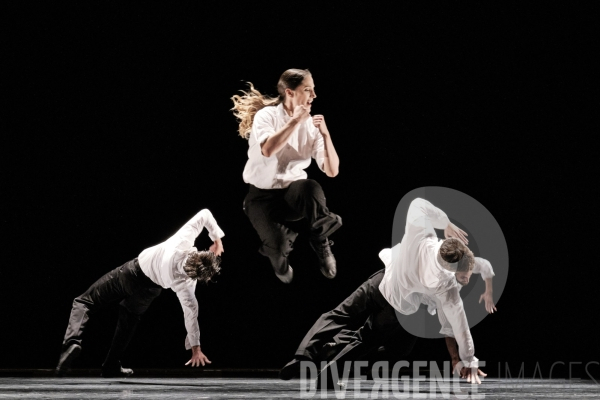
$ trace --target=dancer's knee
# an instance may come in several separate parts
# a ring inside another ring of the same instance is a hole
[[[93,310],[94,306],[94,303],[87,298],[82,296],[78,296],[73,300],[72,307],[73,310],[81,310],[85,312]]]
[[[293,183],[296,184],[297,188],[301,195],[306,196],[313,196],[318,194],[322,194],[323,192],[321,185],[317,181],[310,179],[299,180]]]

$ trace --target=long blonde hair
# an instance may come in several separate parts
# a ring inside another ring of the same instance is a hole
[[[310,72],[308,69],[287,69],[281,76],[277,85],[279,96],[275,98],[261,94],[257,89],[255,89],[252,83],[248,82],[249,87],[249,91],[245,91],[241,90],[242,95],[234,95],[231,98],[235,106],[231,109],[239,122],[238,132],[241,137],[248,139],[251,133],[254,116],[261,109],[268,106],[275,106],[281,103],[285,100],[285,89],[295,90]]]

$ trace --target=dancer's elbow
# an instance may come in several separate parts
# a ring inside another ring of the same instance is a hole
[[[332,171],[330,170],[331,171],[326,171],[326,175],[329,177],[333,178],[337,176],[339,174],[339,170],[337,169]]]

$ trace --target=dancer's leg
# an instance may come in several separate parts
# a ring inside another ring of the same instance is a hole
[[[358,328],[371,314],[384,306],[379,299],[373,296],[383,276],[384,271],[382,270],[373,275],[332,311],[322,314],[305,336],[295,354],[295,358],[280,370],[280,378],[285,380],[293,378],[298,373],[301,360],[309,360],[317,364],[322,360],[323,348],[325,344],[335,341],[340,332]]]
[[[345,360],[358,360],[365,359],[373,353],[377,352],[381,353],[385,352],[387,357],[398,358],[409,354],[416,342],[417,338],[406,331],[399,322],[392,306],[389,304],[371,314],[363,326],[356,331],[343,331],[335,337],[329,348],[329,365],[332,362],[338,362],[341,366]]]
[[[123,299],[126,295],[118,278],[119,272],[129,263],[127,263],[107,273],[90,286],[83,294],[74,299],[69,321],[63,343],[63,350],[73,344],[81,345],[82,341],[82,336],[89,319],[90,315],[109,304]]]
[[[117,325],[111,346],[103,365],[103,369],[118,369],[121,365],[121,358],[133,336],[142,316],[150,305],[153,299],[160,295],[161,289],[145,289],[122,301],[119,308],[119,316]]]
[[[78,356],[81,349],[82,340],[85,329],[91,315],[105,306],[111,303],[121,300],[127,295],[119,279],[119,274],[131,261],[104,275],[93,284],[81,295],[74,299],[68,325],[63,342],[62,352],[56,370],[57,376],[62,376],[69,368],[73,360]]]
[[[285,194],[284,199],[288,206],[298,214],[303,216],[309,224],[311,237],[323,239],[328,237],[341,227],[342,224],[341,217],[329,211],[326,205],[325,195],[319,183],[314,180],[308,179],[303,179],[292,182]]]
[[[334,337],[334,341],[328,347],[328,362],[326,367],[319,372],[318,387],[325,378],[328,386],[335,383],[331,374],[331,366],[335,363],[337,367],[338,375],[342,372],[346,361],[356,361],[360,360],[379,361],[382,357],[396,361],[411,352],[417,338],[405,331],[398,320],[394,309],[383,297],[378,289],[383,273],[378,277],[376,289],[373,294],[376,304],[385,304],[382,307],[375,309],[361,328],[353,332],[344,330]]]
[[[249,192],[244,202],[244,210],[263,243],[259,251],[264,256],[268,257],[275,272],[282,280],[286,281],[286,277],[291,278],[288,257],[293,248],[293,244],[298,234],[284,224],[284,219],[287,206],[283,200],[285,189],[263,190],[251,187]]]
[[[110,350],[103,365],[103,376],[114,374],[119,375],[121,368],[120,360],[126,348],[129,343],[142,316],[146,311],[152,302],[162,291],[161,287],[153,282],[144,274],[136,259],[133,263],[129,263],[120,273],[119,277],[121,284],[128,296],[121,301],[119,309],[119,316],[117,325]]]
[[[335,337],[343,330],[352,330],[357,328],[367,320],[371,314],[375,313],[387,305],[387,303],[380,294],[378,287],[383,277],[384,270],[380,270],[372,276],[358,288],[347,298],[333,310],[323,314],[317,321],[306,335],[296,352],[296,356],[303,356],[312,359],[316,359],[324,344],[330,342],[335,341]]]
[[[293,182],[289,187],[284,197],[286,203],[295,213],[304,217],[308,223],[310,230],[310,243],[319,260],[320,268],[324,276],[330,279],[335,278],[337,271],[335,258],[329,246],[334,243],[329,241],[328,237],[342,225],[341,218],[337,215],[330,212],[326,206],[325,196],[321,187],[318,182],[308,179],[304,179]]]

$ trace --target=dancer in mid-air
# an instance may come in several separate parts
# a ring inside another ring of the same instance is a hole
[[[312,103],[316,96],[314,82],[310,71],[301,69],[289,69],[282,74],[277,85],[279,96],[274,98],[263,95],[250,84],[250,91],[232,97],[234,115],[239,119],[239,134],[249,142],[248,159],[243,174],[244,181],[249,184],[249,192],[244,201],[244,210],[263,243],[259,252],[269,259],[277,277],[287,284],[293,279],[293,271],[288,262],[288,257],[298,233],[290,225],[290,221],[305,220],[310,230],[310,243],[317,255],[323,275],[330,279],[336,276],[336,262],[331,250],[329,236],[342,225],[341,218],[328,210],[322,188],[316,181],[308,179],[304,169],[310,165],[311,157],[315,159],[319,168],[329,177],[338,176],[339,160],[323,115],[310,115]]]
[[[142,251],[138,257],[109,272],[96,281],[88,290],[74,300],[69,322],[63,343],[63,349],[55,373],[58,377],[67,373],[72,362],[82,350],[82,336],[90,317],[106,305],[120,301],[118,321],[111,347],[102,366],[102,377],[122,377],[131,375],[133,370],[122,367],[120,360],[141,318],[152,302],[161,292],[162,288],[170,288],[177,294],[183,310],[187,335],[185,342],[186,349],[192,350],[192,357],[185,365],[200,366],[210,362],[200,349],[200,332],[198,322],[198,305],[195,295],[196,281],[207,283],[220,271],[220,255],[224,251],[221,239],[224,234],[209,210],[203,209],[198,213],[166,241]],[[194,241],[204,228],[208,229],[209,236],[213,242],[208,251],[199,251],[194,247]]]
[[[406,232],[402,242],[392,249],[384,249],[379,256],[387,268],[374,274],[343,302],[333,310],[322,315],[308,332],[296,352],[295,358],[280,371],[280,378],[285,380],[299,376],[300,361],[311,361],[318,365],[325,360],[330,364],[344,360],[360,358],[379,346],[394,347],[396,354],[407,354],[412,348],[416,339],[402,328],[394,310],[408,314],[415,313],[421,304],[428,305],[428,311],[433,314],[437,311],[442,328],[440,332],[446,336],[446,343],[451,356],[453,368],[469,381],[480,382],[477,375],[486,376],[483,372],[478,370],[461,298],[458,294],[462,286],[468,284],[472,273],[479,273],[486,282],[486,290],[480,298],[489,314],[496,310],[493,302],[492,281],[494,273],[490,263],[480,257],[475,258],[462,241],[466,241],[465,233],[449,221],[443,212],[424,200],[416,198],[409,209]],[[382,284],[388,275],[395,276],[390,268],[400,268],[396,273],[396,282],[387,278],[388,291],[382,290]],[[433,227],[445,230],[446,240],[438,240]],[[396,283],[404,292],[389,290],[389,285]],[[413,257],[406,257],[402,251],[408,251]],[[464,362],[465,368],[459,368],[460,359]],[[421,291],[410,292],[407,287]],[[458,352],[456,337],[460,346]],[[392,252],[397,252],[393,259]]]

